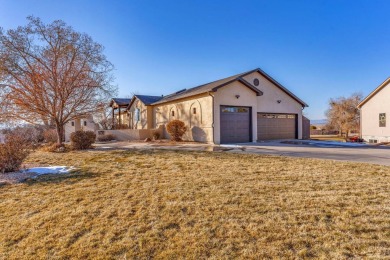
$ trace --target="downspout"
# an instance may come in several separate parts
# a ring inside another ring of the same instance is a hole
[[[360,129],[359,137],[360,139],[364,139],[362,137],[362,112],[360,107],[359,110],[359,131]]]
[[[210,95],[212,99],[212,137],[213,141],[212,141],[215,145],[215,135],[214,130],[215,132],[214,123],[214,116],[215,118],[214,113],[215,113],[214,108],[214,96],[210,93],[212,92],[208,92],[209,96]]]

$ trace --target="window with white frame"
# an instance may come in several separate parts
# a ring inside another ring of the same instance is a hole
[[[139,122],[140,120],[140,109],[138,108],[136,108],[134,112],[134,120],[135,122]]]

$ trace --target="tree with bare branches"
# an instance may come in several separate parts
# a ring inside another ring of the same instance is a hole
[[[112,85],[112,74],[113,66],[103,53],[103,46],[93,41],[91,37],[84,33],[77,32],[60,19],[49,24],[44,24],[39,18],[28,17],[28,25],[6,31],[0,29],[0,104],[3,115],[3,120],[16,119],[32,123],[50,124],[55,125],[58,137],[58,143],[62,145],[64,133],[64,125],[68,122],[94,113],[100,104],[116,93],[116,87]]]
[[[93,117],[95,122],[98,124],[99,128],[100,129],[105,130],[109,130],[113,129],[114,119],[113,121],[112,115],[111,108],[107,107],[107,105],[105,104],[101,104],[98,109],[97,112],[98,113],[95,113]]]
[[[360,114],[357,105],[361,102],[362,98],[362,94],[358,93],[354,93],[349,97],[343,97],[333,98],[329,100],[329,108],[326,113],[327,118],[328,122],[326,127],[330,130],[337,130],[340,134],[345,133],[345,139],[348,140],[348,135],[351,130],[358,130],[360,123]]]

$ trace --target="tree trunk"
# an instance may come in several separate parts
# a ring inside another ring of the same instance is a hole
[[[56,126],[57,136],[57,143],[58,145],[62,145],[63,144],[64,132],[64,126],[62,124],[58,124],[58,122]]]
[[[346,142],[348,142],[349,132],[348,134],[349,130],[347,129],[346,128],[345,138]]]

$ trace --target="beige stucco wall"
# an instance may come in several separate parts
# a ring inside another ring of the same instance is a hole
[[[368,101],[364,104],[360,110],[361,112],[361,134],[363,139],[367,141],[371,139],[377,140],[379,142],[390,142],[390,104],[389,100],[390,94],[390,88],[389,84],[388,84]],[[379,127],[379,113],[386,113],[386,127]]]
[[[149,106],[149,114],[148,111],[148,106],[147,106],[138,99],[136,99],[133,103],[129,110],[129,119],[130,123],[129,125],[131,129],[146,129],[151,128],[151,125],[152,120],[151,118],[149,123],[149,128],[148,125],[148,120],[150,117],[150,112],[151,108]],[[138,121],[135,120],[135,111],[136,109],[140,109],[140,120]]]
[[[302,105],[259,73],[255,72],[244,77],[244,79],[253,85],[253,81],[256,77],[260,82],[258,87],[264,94],[258,97],[255,92],[243,84],[237,81],[218,89],[216,92],[207,93],[153,106],[146,106],[138,99],[134,102],[129,110],[130,115],[130,126],[135,129],[150,129],[164,126],[163,138],[169,138],[169,134],[165,130],[165,125],[170,121],[174,119],[178,119],[184,122],[188,128],[188,130],[184,137],[185,140],[220,143],[220,105],[235,106],[244,106],[252,108],[252,141],[257,142],[257,113],[260,112],[297,114],[298,118],[298,138],[302,139]],[[140,109],[141,117],[139,123],[132,120],[136,107]],[[197,113],[193,114],[193,108],[196,108]],[[236,95],[241,95],[237,100]],[[174,116],[171,115],[174,110]],[[280,103],[276,102],[280,99]]]
[[[148,138],[152,139],[153,137],[153,133],[157,132],[158,134],[159,132],[160,136],[163,134],[163,127],[161,127],[157,129],[128,129],[108,130],[100,130],[96,131],[97,135],[102,134],[106,135],[110,134],[115,136],[115,140],[120,141],[145,140],[144,139]]]
[[[72,133],[79,130],[88,131],[95,131],[97,128],[97,126],[93,120],[92,116],[87,118],[77,119],[69,122],[65,125],[64,130],[65,128],[65,141],[68,142],[70,141],[70,137],[71,133]],[[74,122],[74,126],[72,126],[72,122]],[[84,126],[84,122],[86,122],[86,126]]]
[[[214,117],[215,121],[214,134],[214,141],[216,144],[220,144],[221,137],[220,120],[220,107],[224,105],[231,106],[243,106],[252,108],[252,141],[256,143],[257,135],[257,97],[255,92],[239,82],[234,82],[230,84],[219,89],[213,93],[214,97]],[[236,95],[241,96],[237,99]]]
[[[183,99],[172,102],[154,106],[153,109],[154,120],[153,126],[157,127],[161,125],[165,126],[170,120],[178,119],[184,122],[188,129],[183,139],[186,140],[202,142],[213,142],[213,137],[212,126],[213,122],[212,103],[212,97],[207,93]],[[169,134],[164,130],[164,137],[169,139]],[[196,109],[196,114],[192,113],[194,108]],[[174,111],[174,116],[172,116],[172,111]]]
[[[258,72],[254,72],[244,77],[244,79],[253,85],[253,81],[255,78],[259,79],[259,86],[255,87],[263,92],[262,96],[257,97],[257,112],[284,113],[298,114],[298,138],[302,140],[302,105],[294,99],[288,95],[282,90],[267,79]],[[280,103],[276,102],[280,99]]]

